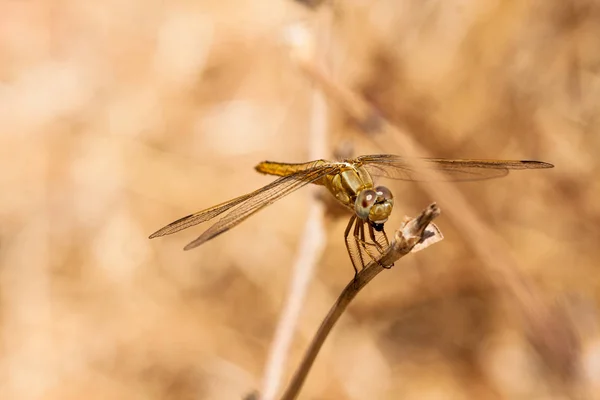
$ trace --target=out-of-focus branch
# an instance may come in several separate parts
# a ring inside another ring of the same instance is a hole
[[[324,225],[324,204],[319,201],[311,201],[305,226],[297,253],[297,258],[294,264],[287,299],[281,314],[271,347],[263,380],[261,395],[262,400],[274,400],[280,388],[283,373],[296,328],[300,313],[315,267],[320,259],[326,243],[326,235]],[[312,107],[311,111],[308,146],[310,159],[324,158],[327,145],[327,103],[322,92],[315,87],[312,94]],[[294,58],[308,58],[313,59],[317,56],[315,46],[304,27],[298,26],[291,26],[288,31],[288,44]],[[329,22],[326,15],[320,27],[320,45],[326,48],[329,40]]]
[[[452,183],[445,182],[441,173],[429,170],[428,174],[432,183],[421,182],[423,188],[432,198],[443,199],[445,212],[453,221],[465,240],[481,259],[489,275],[494,275],[493,283],[510,294],[522,315],[522,319],[530,341],[550,369],[564,378],[575,381],[576,367],[580,344],[573,326],[557,312],[553,312],[543,299],[535,286],[519,272],[518,261],[514,258],[503,240],[483,223],[463,196]],[[411,157],[406,159],[412,168],[420,169],[419,157],[431,157],[426,150],[416,143],[407,132],[387,120],[370,104],[361,96],[348,88],[332,80],[324,71],[314,64],[307,62],[299,62],[298,66],[312,81],[317,83],[328,97],[333,101],[383,148],[393,148]]]
[[[372,262],[361,271],[344,289],[317,331],[302,361],[284,394],[281,400],[291,400],[296,398],[320,349],[331,330],[349,304],[362,288],[387,267],[392,265],[401,258],[412,251],[416,246],[426,244],[433,244],[442,238],[436,226],[430,223],[442,212],[434,202],[417,217],[408,220],[396,232],[390,245],[378,260]]]

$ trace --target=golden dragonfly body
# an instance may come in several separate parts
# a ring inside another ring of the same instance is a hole
[[[337,172],[326,175],[320,179],[311,183],[325,186],[329,191],[340,203],[351,211],[354,210],[356,199],[359,193],[366,189],[373,189],[374,185],[373,180],[371,175],[364,166],[358,163],[342,162],[335,163],[339,168]],[[259,172],[270,175],[281,176],[288,176],[296,173],[300,171],[322,166],[335,164],[333,162],[322,160],[318,160],[309,163],[295,164],[265,161],[259,164],[254,168]]]
[[[521,160],[494,160],[420,159],[415,161],[416,168],[410,160],[399,156],[384,154],[379,155],[369,155],[338,161],[319,160],[296,164],[265,161],[258,164],[255,168],[258,172],[278,176],[277,180],[255,191],[182,218],[169,224],[152,234],[150,238],[171,234],[214,218],[228,211],[229,212],[183,249],[189,250],[229,230],[263,208],[281,198],[310,183],[325,186],[332,195],[345,207],[353,213],[345,232],[345,241],[355,272],[364,267],[368,259],[374,259],[389,243],[383,227],[393,209],[393,197],[391,191],[383,186],[374,186],[373,175],[397,180],[418,181],[429,180],[427,170],[441,171],[445,180],[462,181],[479,180],[504,176],[512,169],[529,169],[552,168],[552,164],[537,161]]]

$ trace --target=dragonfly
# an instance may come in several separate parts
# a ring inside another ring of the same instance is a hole
[[[258,172],[280,177],[274,181],[259,189],[176,220],[153,233],[149,238],[154,238],[169,235],[221,216],[217,221],[194,240],[185,246],[183,250],[190,250],[228,231],[267,206],[309,184],[323,185],[339,203],[351,213],[344,235],[345,244],[356,275],[371,260],[376,260],[390,243],[383,227],[392,212],[394,201],[392,193],[386,186],[375,186],[373,176],[406,181],[432,181],[429,170],[441,172],[435,176],[450,181],[469,181],[503,177],[512,170],[553,168],[552,164],[540,161],[526,160],[462,159],[423,158],[411,159],[389,154],[377,154],[360,156],[339,161],[318,160],[302,163],[292,163],[264,161],[254,167]]]

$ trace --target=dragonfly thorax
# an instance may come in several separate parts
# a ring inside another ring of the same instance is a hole
[[[374,229],[379,230],[383,229],[383,223],[386,222],[393,208],[393,197],[390,191],[385,187],[381,186],[375,187],[371,175],[363,166],[348,165],[341,172],[324,177],[323,183],[336,199],[354,213],[362,220],[369,223]]]

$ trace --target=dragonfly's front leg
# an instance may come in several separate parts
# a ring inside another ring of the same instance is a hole
[[[369,232],[371,239],[381,253],[385,250],[381,244],[380,244],[375,235],[375,233],[373,228],[369,223]],[[384,229],[383,229],[379,232],[381,232],[383,237],[385,241],[386,248],[389,247],[389,241],[386,233]],[[393,264],[389,265],[391,266],[383,266],[384,268],[389,269],[395,265]]]
[[[390,243],[388,238],[387,236],[387,232],[386,234],[385,229],[382,229],[381,231],[385,240],[386,244],[386,247],[389,247]],[[393,263],[387,267],[388,269],[393,267],[394,265],[394,263]]]
[[[385,266],[380,263],[376,256],[371,253],[369,247],[375,247],[379,253],[380,256],[383,252],[383,247],[374,239],[374,235],[372,235],[373,243],[367,242],[366,239],[364,229],[364,224],[367,222],[360,220],[356,222],[360,225],[360,238],[357,238],[362,248],[372,260],[380,265],[385,268]]]
[[[350,232],[358,216],[354,215],[350,218],[350,219],[344,234],[346,248],[352,263],[353,267],[355,271],[355,277],[356,277],[358,273],[358,269],[357,267],[355,258],[356,256],[352,251],[350,247]],[[361,267],[362,269],[362,264]]]
[[[381,232],[382,232],[384,238],[386,243],[386,246],[389,247],[389,241],[386,233],[384,227]]]
[[[354,240],[357,251],[358,257],[360,261],[361,269],[362,271],[365,267],[365,261],[363,253],[361,249],[361,241],[359,237],[361,226],[362,228],[363,222],[361,219],[357,217],[356,222],[354,226],[354,230],[353,235]]]
[[[382,245],[380,244],[375,235],[375,233],[373,228],[370,224],[368,225],[369,233],[370,237],[373,243],[377,248],[380,253],[383,253],[384,249]],[[387,243],[387,236],[386,239],[386,246],[390,244]]]
[[[365,232],[364,228],[365,222],[361,221],[360,228],[360,243],[365,252],[368,254],[372,261],[376,261],[376,257],[372,254],[369,248],[372,247],[376,247],[376,250],[380,252],[381,253],[379,250],[378,244],[375,242],[371,243],[366,240]]]

